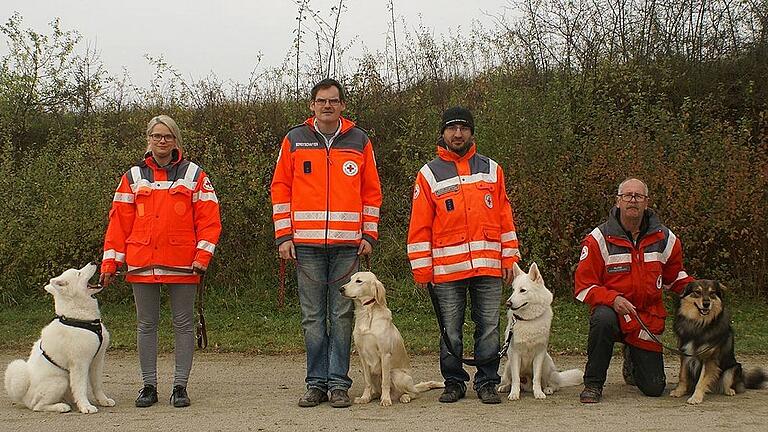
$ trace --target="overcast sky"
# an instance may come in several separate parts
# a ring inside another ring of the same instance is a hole
[[[43,33],[50,33],[47,23],[56,17],[60,17],[62,29],[77,30],[84,38],[79,48],[84,49],[86,43],[95,46],[111,75],[119,76],[123,67],[127,68],[135,85],[145,86],[153,72],[144,57],[145,53],[157,58],[161,55],[186,77],[200,79],[214,71],[221,79],[245,82],[262,54],[261,67],[279,66],[292,49],[298,7],[293,0],[168,0],[160,1],[138,0],[2,0],[1,20],[4,24],[16,10],[24,17],[24,26]],[[493,19],[487,15],[504,14],[508,0],[394,0],[396,18],[403,19],[410,31],[422,23],[439,34],[449,27],[468,29],[474,19],[484,25],[492,25]],[[346,10],[340,18],[340,40],[345,43],[354,42],[347,54],[350,58],[361,54],[364,46],[373,51],[384,48],[390,18],[386,0],[345,0]],[[331,21],[331,7],[338,4],[338,0],[311,0],[310,5],[324,19]],[[0,55],[9,51],[4,37]]]

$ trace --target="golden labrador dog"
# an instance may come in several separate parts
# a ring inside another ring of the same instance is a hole
[[[352,275],[350,281],[339,289],[343,296],[355,300],[355,321],[353,333],[354,342],[361,360],[365,384],[362,396],[355,399],[355,403],[364,404],[379,396],[381,406],[391,406],[393,396],[399,399],[401,403],[408,403],[420,393],[432,389],[445,387],[442,382],[430,381],[415,384],[410,374],[410,360],[400,333],[392,321],[392,312],[387,308],[384,285],[370,272],[359,272]]]

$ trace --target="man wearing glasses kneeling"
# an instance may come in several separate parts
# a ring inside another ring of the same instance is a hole
[[[637,179],[631,178],[620,183],[615,203],[606,222],[596,228],[583,240],[579,263],[575,273],[575,298],[591,307],[587,354],[588,358],[584,376],[585,387],[580,396],[581,403],[596,403],[600,401],[615,341],[624,343],[624,360],[623,374],[626,384],[635,385],[646,396],[661,396],[666,384],[660,340],[664,328],[666,313],[662,297],[662,287],[680,294],[688,283],[694,280],[684,271],[681,241],[660,220],[654,211],[648,207],[650,201],[647,184]]]

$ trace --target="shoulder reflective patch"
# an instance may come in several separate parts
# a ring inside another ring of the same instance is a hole
[[[416,200],[420,194],[420,188],[418,184],[417,183],[414,187],[413,196],[413,200]]]
[[[357,174],[359,170],[358,165],[353,161],[348,161],[343,164],[343,172],[348,176],[353,176]]]
[[[588,246],[584,245],[581,251],[580,257],[580,261],[582,261],[587,258],[589,253],[589,249]]]

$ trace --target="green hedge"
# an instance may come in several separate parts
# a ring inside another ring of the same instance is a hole
[[[628,66],[605,68],[591,77],[569,75],[532,78],[523,71],[491,71],[472,79],[421,83],[397,93],[366,76],[356,75],[349,83],[348,113],[372,136],[384,191],[380,244],[372,266],[387,283],[406,287],[410,282],[405,246],[412,182],[419,167],[434,156],[439,114],[447,106],[460,103],[474,109],[479,150],[499,162],[505,170],[525,265],[537,261],[557,295],[569,296],[581,237],[607,216],[618,182],[631,175],[647,180],[654,203],[665,222],[683,241],[688,269],[697,277],[722,279],[735,290],[749,295],[768,294],[768,117],[766,113],[765,82],[735,81],[725,88],[717,77],[694,97],[681,95],[678,75]],[[31,112],[21,132],[12,114],[14,101],[0,99],[0,138],[3,146],[0,173],[0,303],[41,294],[43,283],[63,270],[99,258],[108,209],[120,175],[139,158],[145,146],[143,131],[150,116],[168,112],[181,126],[187,155],[209,172],[220,199],[224,229],[208,282],[223,296],[246,296],[276,287],[277,261],[273,241],[269,187],[279,142],[288,128],[308,115],[305,105],[271,99],[248,103],[225,101],[204,107],[154,106],[115,111],[106,107],[89,114]]]

